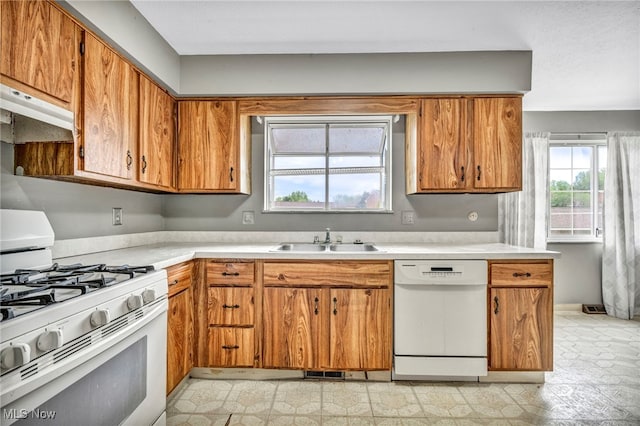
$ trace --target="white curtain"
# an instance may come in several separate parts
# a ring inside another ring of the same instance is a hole
[[[640,142],[640,132],[616,132],[608,134],[607,149],[607,168],[605,181],[604,216],[604,224],[602,272],[603,299],[606,311],[609,315],[624,319],[630,319],[635,315],[640,315]]]
[[[499,200],[501,241],[507,244],[546,249],[546,234],[548,215],[549,184],[548,177],[549,133],[525,133],[523,141],[522,176],[522,191],[501,194]]]

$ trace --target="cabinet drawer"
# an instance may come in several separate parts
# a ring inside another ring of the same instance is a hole
[[[242,285],[249,286],[253,284],[254,280],[254,262],[210,262],[207,266],[207,285]]]
[[[170,297],[191,286],[192,280],[192,262],[186,262],[167,268],[169,291],[168,296]]]
[[[551,286],[553,281],[553,269],[551,263],[492,263],[490,267],[491,275],[490,282],[492,286]]]
[[[208,292],[208,311],[209,325],[242,325],[249,326],[254,324],[254,289],[243,287],[209,287]]]
[[[338,261],[334,262],[318,262],[264,263],[264,286],[312,286],[351,287],[355,286],[364,287],[385,287],[391,285],[391,263],[386,261],[382,262],[352,262]]]
[[[214,367],[251,367],[254,363],[254,328],[215,327],[209,328],[209,366]]]

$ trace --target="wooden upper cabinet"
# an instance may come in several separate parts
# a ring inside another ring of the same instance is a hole
[[[467,100],[459,98],[443,99],[424,99],[421,103],[421,109],[422,113],[420,130],[419,159],[420,170],[419,175],[420,189],[425,190],[440,190],[444,189],[457,190],[468,187],[471,155],[468,140],[469,133],[466,128],[466,110]]]
[[[81,170],[98,174],[125,179],[134,179],[137,166],[138,85],[138,75],[133,68],[111,49],[88,32],[85,36],[83,96],[83,123],[81,157]]]
[[[522,186],[522,109],[520,97],[506,98],[493,98],[474,98],[473,103],[473,145],[475,174],[474,187],[480,189],[496,189],[504,191],[520,190]]]
[[[417,138],[406,138],[406,185],[407,193],[503,192],[520,190],[522,170],[521,148],[522,144],[522,113],[520,97],[461,97],[457,98],[429,98],[421,100],[421,116],[417,123],[418,129]],[[407,122],[407,134],[411,134],[411,122]]]
[[[170,188],[174,186],[175,136],[175,112],[176,104],[172,97],[145,76],[140,76],[140,96],[139,100],[140,118],[139,158],[138,181],[159,187]]]
[[[187,192],[227,192],[234,193],[243,192],[241,179],[246,171],[241,169],[241,151],[239,119],[237,112],[237,101],[216,101],[179,101],[178,126],[178,189]]]
[[[2,26],[1,35],[1,56],[0,63],[2,75],[14,80],[5,82],[11,86],[16,86],[16,81],[55,98],[61,106],[69,108],[73,97],[73,84],[76,67],[78,47],[77,39],[79,30],[73,21],[50,3],[45,1],[2,1],[0,5]],[[23,86],[15,88],[23,91]]]

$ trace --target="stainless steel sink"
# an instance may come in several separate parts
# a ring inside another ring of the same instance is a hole
[[[278,246],[277,251],[305,252],[323,252],[327,250],[327,244],[302,243],[283,243]]]
[[[275,251],[290,252],[334,252],[355,253],[378,252],[379,250],[373,243],[355,244],[347,244],[335,243],[331,244],[323,243],[282,243],[277,247]]]
[[[341,252],[375,252],[380,250],[371,243],[365,243],[363,244],[333,244],[329,246],[330,251]]]

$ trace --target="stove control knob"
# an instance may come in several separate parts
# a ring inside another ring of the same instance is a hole
[[[141,308],[143,305],[143,299],[142,295],[130,295],[127,299],[127,307],[128,307],[130,311]]]
[[[90,320],[91,326],[95,327],[99,327],[107,324],[110,320],[110,315],[108,309],[101,309],[95,311],[91,313]]]
[[[153,302],[156,298],[156,293],[154,289],[145,289],[142,293],[142,297],[144,304],[147,304]]]
[[[3,349],[0,353],[0,367],[6,370],[21,366],[27,364],[30,360],[30,355],[31,349],[29,345],[24,343],[18,343]]]
[[[44,352],[59,348],[63,345],[63,337],[62,330],[59,329],[51,331],[46,331],[39,335],[37,342],[37,347],[40,351],[44,351]]]

